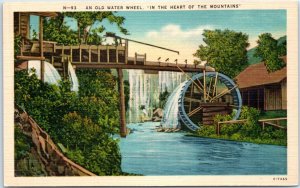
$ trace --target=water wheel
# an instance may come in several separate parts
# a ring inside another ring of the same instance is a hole
[[[195,131],[203,125],[213,125],[213,119],[216,114],[230,114],[234,113],[233,119],[237,119],[240,115],[242,103],[241,95],[237,86],[230,78],[223,74],[216,72],[208,72],[204,74],[202,73],[194,75],[184,86],[181,92],[179,100],[179,115],[180,119],[190,130]]]

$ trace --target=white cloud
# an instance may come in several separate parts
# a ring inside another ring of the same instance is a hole
[[[140,53],[147,53],[147,60],[156,61],[159,56],[163,60],[168,58],[171,60],[168,62],[174,62],[175,59],[178,59],[178,62],[183,63],[186,58],[188,63],[192,63],[195,58],[193,55],[196,51],[201,43],[203,43],[203,38],[202,34],[205,29],[212,29],[213,27],[208,25],[204,26],[196,26],[192,28],[187,29],[183,29],[180,25],[173,24],[169,24],[162,27],[158,30],[153,30],[146,33],[145,34],[144,38],[140,39],[141,41],[170,49],[179,51],[180,55],[160,49],[155,48],[141,45],[133,43],[130,43],[129,54],[131,57],[135,52]]]
[[[184,39],[198,37],[202,37],[202,32],[203,34],[204,29],[212,29],[212,27],[210,26],[199,26],[191,29],[183,30],[180,25],[170,24],[168,24],[160,29],[159,31],[151,31],[146,34],[147,37],[149,38],[153,38],[172,37],[177,37],[180,41],[180,39]]]

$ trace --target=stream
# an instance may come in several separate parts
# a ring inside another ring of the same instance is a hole
[[[155,126],[159,126],[159,122],[147,122],[145,123],[134,123],[126,125],[133,131],[125,138],[121,138],[119,143],[122,156],[122,170],[125,172],[146,175],[280,175],[287,174],[287,148],[282,146],[255,144],[243,142],[228,141],[215,139],[204,138],[185,136],[186,132],[167,133],[155,131]]]

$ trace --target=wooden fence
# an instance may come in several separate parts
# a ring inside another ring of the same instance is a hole
[[[287,119],[287,117],[284,117],[280,118],[264,119],[258,120],[258,121],[262,127],[262,130],[266,129],[265,128],[265,126],[272,126],[279,129],[287,130],[287,127],[280,125],[280,121],[288,120]],[[216,134],[219,136],[221,133],[221,125],[224,124],[243,124],[247,122],[247,119],[244,119],[240,120],[234,120],[218,122],[216,124]],[[275,122],[277,123],[274,123]]]

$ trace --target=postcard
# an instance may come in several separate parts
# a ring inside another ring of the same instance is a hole
[[[12,2],[3,4],[3,40],[4,58],[3,62],[4,124],[4,181],[6,186],[285,186],[298,184],[298,7],[297,1],[282,2],[278,1],[199,1],[174,2],[53,2]]]

